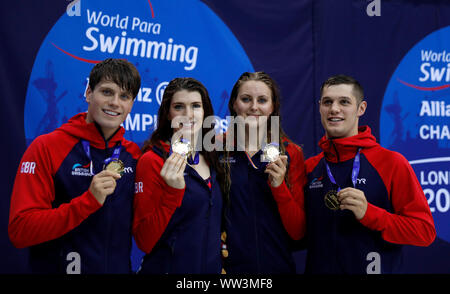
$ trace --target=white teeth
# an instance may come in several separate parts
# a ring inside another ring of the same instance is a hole
[[[342,121],[344,119],[338,118],[330,118],[329,120],[334,122],[338,121]]]
[[[107,110],[103,110],[103,112],[109,115],[116,116],[120,115],[119,114],[119,113],[112,111]]]

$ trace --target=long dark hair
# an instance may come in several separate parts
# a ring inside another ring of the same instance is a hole
[[[146,152],[154,146],[160,149],[163,153],[164,161],[168,156],[161,144],[161,141],[165,142],[168,141],[170,142],[173,134],[173,130],[171,126],[171,122],[168,118],[172,99],[175,94],[180,91],[185,90],[189,92],[197,92],[201,95],[202,105],[204,113],[203,121],[206,117],[214,116],[214,110],[207,90],[203,84],[196,79],[187,77],[188,78],[176,78],[171,81],[170,82],[165,89],[158,113],[157,129],[152,134],[150,138],[144,142],[142,150]],[[204,157],[207,163],[216,171],[218,180],[226,203],[228,202],[230,183],[230,177],[228,168],[219,162],[218,153],[214,150],[206,152],[202,147],[200,152]],[[209,127],[205,127],[202,121],[202,135],[201,142],[203,142],[204,136],[210,132],[214,132],[215,125],[213,124]],[[212,143],[215,144],[215,137],[212,138]]]

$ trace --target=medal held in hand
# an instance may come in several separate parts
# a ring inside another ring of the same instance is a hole
[[[194,152],[193,148],[189,140],[181,138],[181,139],[175,141],[171,146],[171,152],[178,153],[178,154],[186,156],[187,162],[191,165],[195,165],[199,163],[199,152]]]
[[[173,143],[171,147],[172,151],[181,155],[189,156],[192,152],[192,147],[189,141],[189,140],[181,138]]]
[[[124,171],[125,167],[123,162],[119,159],[121,151],[121,145],[119,141],[114,148],[112,156],[104,160],[103,165],[103,170],[107,170],[115,172],[121,175],[121,177],[124,173]],[[90,171],[91,175],[95,175],[93,167],[94,166],[91,155],[90,143],[86,140],[82,140],[82,142],[83,148],[86,154],[90,161]]]
[[[329,166],[325,160],[326,171],[327,169],[327,174],[332,184],[333,184],[338,187],[337,191],[335,190],[331,190],[327,192],[324,198],[325,206],[332,210],[338,210],[340,205],[340,202],[338,198],[337,194],[341,189],[338,185],[334,177],[331,172],[331,170]],[[359,173],[360,167],[360,150],[359,148],[354,159],[352,170],[351,178],[354,189],[356,186],[357,177]]]
[[[124,172],[124,165],[122,161],[118,159],[113,159],[107,163],[105,163],[104,169],[107,170],[118,173],[119,174],[122,176]]]
[[[103,169],[115,172],[121,175],[122,176],[124,172],[124,165],[122,161],[119,158],[121,150],[121,146],[119,143],[114,149],[112,156],[104,161],[104,165]]]
[[[340,205],[340,201],[338,200],[337,191],[335,190],[332,190],[328,191],[324,198],[325,204],[329,209],[334,210],[338,210]]]
[[[263,149],[263,153],[261,161],[264,162],[272,162],[276,161],[279,157],[280,155],[279,144],[273,142],[271,143],[266,145]]]

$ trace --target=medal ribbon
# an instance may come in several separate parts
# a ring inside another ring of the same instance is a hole
[[[277,147],[275,148],[279,148],[279,144],[275,142],[270,142],[272,143],[268,144],[262,148],[263,152],[263,155],[261,155],[261,158],[263,158],[264,153],[264,149],[269,146],[271,145]],[[259,168],[255,165],[247,151],[245,151],[245,153],[249,161],[253,167],[254,169],[258,169]],[[262,159],[260,160],[263,161]]]
[[[112,161],[117,160],[119,159],[121,151],[121,147],[122,147],[120,142],[119,141],[116,145],[116,147],[114,148],[112,156],[104,160],[104,165],[105,165]],[[90,161],[90,171],[91,175],[94,175],[93,167],[93,163],[90,151],[90,144],[88,141],[84,140],[82,140],[82,142],[83,148],[86,154]]]
[[[249,161],[253,167],[254,169],[258,169],[258,168],[253,162],[249,154],[245,151],[244,151]]]
[[[192,159],[192,156],[188,156],[187,161],[190,165],[195,165],[199,163],[199,153],[197,150],[195,153],[194,159]]]
[[[351,177],[353,185],[354,189],[355,188],[358,174],[359,174],[360,166],[360,152],[361,148],[359,148],[353,162],[352,173]],[[325,162],[327,173],[329,178],[332,183],[338,186],[338,191],[337,189],[338,193],[341,189],[337,183],[336,183],[335,179],[332,174],[329,165]]]

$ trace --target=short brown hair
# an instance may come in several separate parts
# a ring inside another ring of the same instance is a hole
[[[96,86],[96,85],[102,81],[111,81],[117,84],[121,88],[125,90],[131,94],[134,99],[137,95],[140,89],[141,84],[141,80],[140,75],[138,71],[135,66],[126,60],[122,59],[118,59],[108,58],[94,66],[90,73],[89,80],[89,86],[93,92]]]
[[[362,102],[364,99],[364,91],[362,87],[359,82],[355,79],[351,77],[346,75],[341,74],[339,75],[333,76],[327,79],[322,85],[320,89],[320,95],[322,98],[323,91],[325,87],[327,87],[335,85],[345,84],[352,85],[353,87],[353,92],[357,100],[358,104]]]

